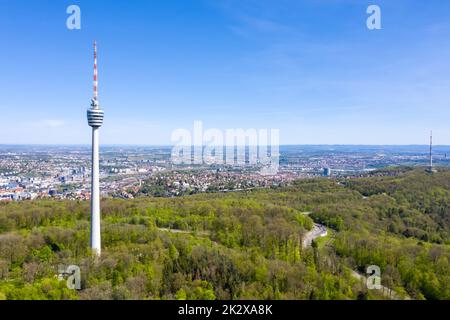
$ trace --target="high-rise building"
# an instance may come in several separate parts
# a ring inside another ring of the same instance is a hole
[[[101,255],[101,239],[100,222],[101,218],[100,211],[100,198],[99,175],[99,129],[103,123],[104,112],[100,109],[98,101],[98,89],[97,66],[97,49],[96,42],[94,42],[94,70],[93,93],[93,97],[91,101],[91,106],[87,111],[88,124],[92,127],[92,162],[91,185],[91,232],[90,245],[92,250],[95,255]]]

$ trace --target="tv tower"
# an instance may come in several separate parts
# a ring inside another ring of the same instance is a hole
[[[92,161],[91,184],[91,232],[90,245],[94,254],[98,256],[101,254],[101,250],[100,207],[99,169],[99,128],[103,125],[104,112],[100,109],[98,101],[98,89],[97,66],[97,48],[95,40],[94,43],[94,67],[93,90],[93,97],[91,101],[91,108],[87,110],[87,117],[89,126],[92,127]]]

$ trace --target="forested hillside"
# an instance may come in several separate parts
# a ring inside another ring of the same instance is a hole
[[[383,285],[393,289],[401,296],[408,296],[414,299],[450,299],[450,170],[443,170],[431,176],[419,168],[389,175],[344,180],[330,179],[301,180],[289,187],[247,192],[201,194],[176,198],[156,198],[144,197],[131,200],[102,199],[102,256],[98,259],[92,258],[88,250],[89,236],[89,202],[45,201],[0,203],[0,299],[372,299],[387,298],[375,290],[368,290],[365,284],[352,275],[351,270],[363,272],[369,264],[381,266]],[[59,264],[81,266],[82,290],[70,290],[56,277]],[[329,227],[329,235],[306,249],[302,245],[303,238],[315,221]]]

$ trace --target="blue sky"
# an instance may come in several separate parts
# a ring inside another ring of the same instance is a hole
[[[172,131],[178,128],[192,129],[194,120],[202,120],[205,128],[269,128],[280,129],[281,144],[427,144],[429,130],[433,129],[436,144],[450,144],[450,1],[393,0],[214,0],[126,1],[0,0],[0,126],[0,144],[52,143],[90,144],[90,133],[85,114],[92,95],[92,42],[96,38],[99,49],[99,100],[105,114],[105,123],[101,130],[101,142],[108,144],[169,144]],[[366,26],[368,4],[378,4],[382,11],[382,30],[369,31]],[[66,8],[73,3],[81,7],[81,30],[68,30]]]

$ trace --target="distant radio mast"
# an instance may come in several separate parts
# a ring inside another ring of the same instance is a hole
[[[432,154],[433,148],[433,133],[431,130],[430,135],[430,143],[429,160],[429,167],[428,169],[429,173],[433,173],[434,172],[433,165],[433,152]]]
[[[432,132],[431,130],[430,137],[430,171],[432,171],[433,165],[432,150],[433,139],[432,138]]]

